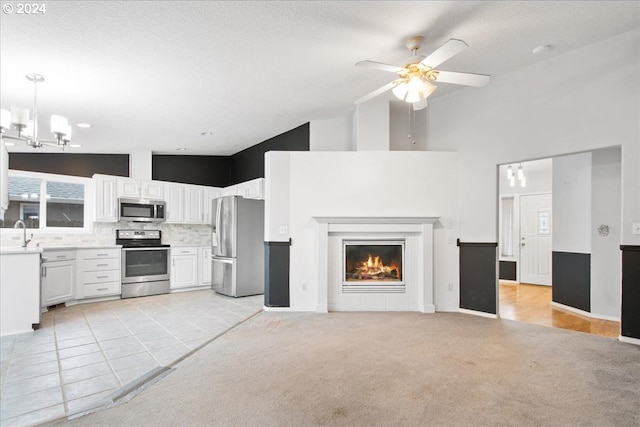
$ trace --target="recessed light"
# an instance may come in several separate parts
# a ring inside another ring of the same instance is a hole
[[[15,146],[15,143],[13,142],[5,141],[4,144],[6,146]]]
[[[82,122],[84,123],[79,123],[78,122],[77,127],[82,128],[91,128],[93,125],[89,123],[86,123]]]
[[[176,148],[176,151],[185,151],[188,149],[184,147],[179,147],[181,148]]]
[[[80,144],[69,144],[69,147],[74,148],[79,148],[83,146]]]
[[[206,132],[201,132],[201,135],[204,136],[208,136],[213,134],[213,132],[208,131]]]

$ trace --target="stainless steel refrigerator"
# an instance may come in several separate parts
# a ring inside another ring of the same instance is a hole
[[[212,289],[221,294],[236,297],[264,294],[264,201],[244,198],[237,196],[226,196],[213,200],[212,212],[215,213],[212,226]]]

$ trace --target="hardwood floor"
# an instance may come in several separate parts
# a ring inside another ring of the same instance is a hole
[[[583,332],[610,337],[618,337],[620,333],[620,323],[618,322],[591,318],[574,313],[551,305],[551,287],[538,285],[505,283],[501,282],[499,286],[500,317],[507,319]]]

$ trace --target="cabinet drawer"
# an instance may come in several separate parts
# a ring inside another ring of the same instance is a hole
[[[43,262],[53,262],[60,261],[75,260],[75,250],[70,250],[68,251],[43,251],[42,258]]]
[[[87,298],[112,295],[119,295],[121,292],[121,285],[119,281],[115,282],[103,283],[88,284],[84,285],[84,297]]]
[[[86,272],[96,271],[113,270],[119,270],[120,266],[120,258],[107,258],[105,259],[91,259],[83,260],[78,266],[81,271]]]
[[[115,281],[120,282],[121,279],[120,274],[120,270],[112,270],[108,271],[104,271],[82,272],[82,283],[87,284],[102,283],[111,282]]]
[[[176,248],[171,248],[171,254],[172,256],[193,255],[197,255],[198,251],[198,248],[194,247],[174,247]]]
[[[78,252],[78,257],[82,259],[92,259],[115,258],[119,258],[121,255],[121,249],[84,249]]]

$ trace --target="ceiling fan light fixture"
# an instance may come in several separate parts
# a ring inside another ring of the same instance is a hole
[[[413,93],[409,92],[406,97],[405,100],[406,102],[413,103],[418,102],[422,99],[421,98],[419,93]]]
[[[399,99],[404,101],[408,91],[406,82],[401,82],[392,89],[392,93]]]
[[[415,75],[410,77],[407,84],[407,88],[409,93],[420,93],[423,89],[424,83],[421,77],[419,76]]]
[[[424,80],[423,83],[422,91],[421,92],[423,97],[426,98],[432,94],[437,88],[437,86],[427,80]]]

